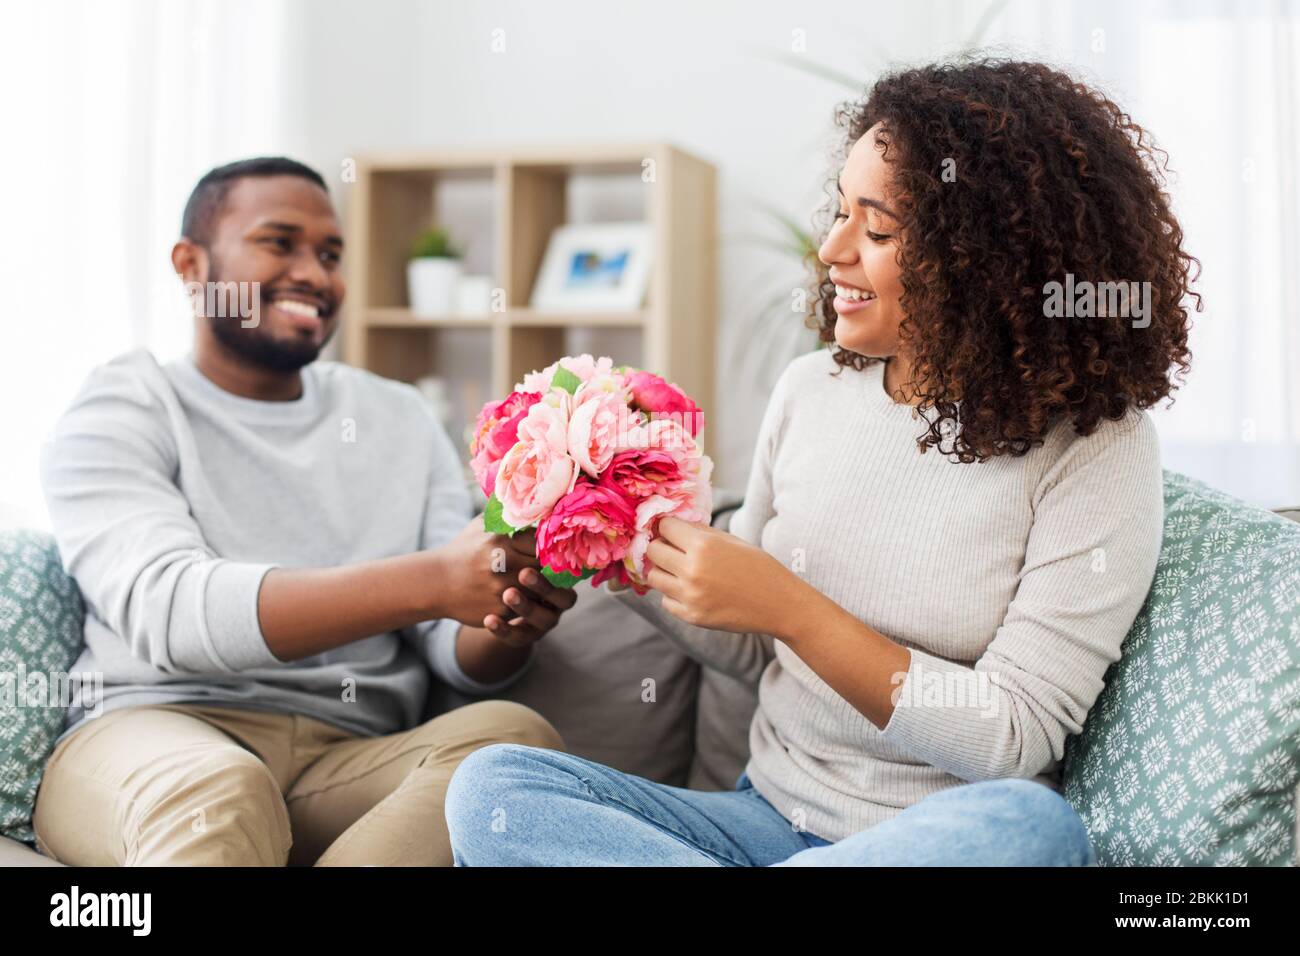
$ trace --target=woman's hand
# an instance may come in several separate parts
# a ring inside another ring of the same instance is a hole
[[[663,608],[685,622],[703,627],[741,633],[758,631],[780,638],[789,631],[788,620],[807,599],[805,583],[768,553],[735,536],[703,524],[692,524],[670,516],[659,521],[657,538],[649,544],[647,554],[653,565],[648,575],[648,584],[663,593]]]

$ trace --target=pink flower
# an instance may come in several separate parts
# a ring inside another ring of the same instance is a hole
[[[625,562],[632,580],[644,586],[651,565],[646,556],[649,543],[656,537],[658,520],[664,515],[672,513],[679,504],[672,499],[657,495],[639,502],[636,510],[635,531]]]
[[[636,511],[635,533],[625,561],[632,582],[644,587],[650,566],[646,554],[649,543],[658,536],[658,521],[665,515],[672,515],[686,521],[696,523],[707,523],[711,520],[712,501],[710,480],[712,468],[712,459],[699,453],[693,442],[683,433],[682,437],[693,447],[693,453],[684,453],[675,459],[684,479],[661,486],[661,491],[637,502]],[[651,428],[679,429],[674,421],[652,422]]]
[[[624,562],[614,562],[607,566],[590,579],[593,587],[598,587],[606,581],[613,580],[623,585],[632,585],[640,593],[644,594],[646,590],[632,581]]]
[[[529,373],[505,401],[485,405],[478,418],[471,450],[473,471],[483,490],[501,502],[501,518],[515,529],[537,527],[538,554],[545,566],[579,576],[595,571],[593,584],[615,579],[645,594],[649,569],[648,543],[656,537],[659,520],[667,513],[691,522],[707,522],[711,507],[710,477],[712,464],[695,440],[704,424],[698,405],[680,389],[657,375],[614,368],[610,357],[566,356],[543,370]],[[563,388],[554,381],[563,368]]]
[[[632,540],[636,515],[628,500],[616,491],[584,480],[576,484],[571,492],[558,501],[548,516],[539,524],[536,535],[538,556],[542,564],[554,570],[580,575],[588,568],[603,569],[622,560],[627,553]]]
[[[687,431],[673,417],[654,420],[630,431],[626,438],[626,443],[629,449],[662,452],[670,456],[680,469],[683,481],[687,486],[698,480],[702,463],[710,460],[702,454],[699,446]]]
[[[572,490],[578,474],[577,465],[567,453],[567,428],[570,405],[567,393],[560,398],[551,395],[531,405],[517,428],[518,442],[502,457],[495,485],[496,494],[502,505],[502,520],[516,529],[531,527],[547,516],[553,505]]]
[[[631,392],[626,386],[625,376],[616,370],[607,372],[599,371],[579,387],[574,396],[576,408],[588,402],[609,397],[616,397],[625,407],[631,403]],[[645,417],[639,412],[629,409],[627,416],[641,420]]]
[[[491,497],[494,492],[499,463],[506,453],[516,444],[518,427],[530,407],[542,398],[540,393],[515,391],[504,400],[485,404],[479,414],[470,448],[472,470],[485,496]]]
[[[693,437],[697,436],[704,426],[704,416],[699,407],[684,391],[674,384],[667,383],[662,377],[643,371],[635,371],[626,375],[626,383],[632,394],[632,402],[634,406],[650,414],[652,419],[668,418],[675,421]]]
[[[599,375],[608,375],[613,373],[612,359],[608,357],[594,358],[589,354],[585,353],[578,356],[565,356],[539,372],[535,371],[525,375],[523,382],[516,386],[516,390],[528,392],[545,392],[551,388],[553,378],[557,370],[562,367],[576,375],[582,383],[587,383]]]
[[[622,396],[617,393],[597,393],[596,397],[584,402],[578,401],[568,424],[568,446],[570,455],[587,475],[594,479],[608,466],[616,453],[626,447],[628,432],[640,424],[633,418]]]
[[[612,486],[631,499],[638,500],[662,493],[666,497],[675,495],[684,479],[681,467],[672,454],[660,449],[622,451],[614,456],[601,475],[600,483]]]

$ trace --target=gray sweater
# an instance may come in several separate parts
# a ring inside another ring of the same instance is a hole
[[[269,568],[337,566],[437,547],[458,532],[472,515],[459,455],[417,390],[339,363],[318,362],[303,368],[303,395],[293,402],[266,402],[234,396],[207,380],[188,357],[161,367],[149,352],[139,349],[94,370],[42,451],[41,477],[52,524],[65,567],[77,582],[86,602],[85,648],[73,671],[103,673],[103,711],[140,704],[191,701],[309,715],[366,736],[391,733],[419,723],[432,672],[466,694],[489,694],[520,676],[492,685],[474,682],[456,665],[454,621],[431,621],[400,632],[377,634],[295,662],[277,660],[264,642],[257,614],[257,595]],[[68,712],[64,736],[100,706],[78,694]]]
[[[802,829],[836,841],[889,818],[933,792],[967,782],[1004,777],[1029,777],[1057,790],[1066,736],[1079,733],[1153,581],[1163,528],[1162,476],[1156,432],[1149,414],[1138,409],[1082,438],[1062,419],[1029,454],[964,465],[915,445],[925,426],[912,406],[896,403],[883,388],[883,364],[838,373],[827,350],[793,361],[774,390],[762,425],[744,505],[733,517],[730,531],[771,553],[850,613],[911,652],[911,663],[890,721],[882,731],[856,710],[785,645],[764,634],[728,634],[684,624],[662,610],[659,594],[619,596],[705,664],[758,684],[759,706],[750,728],[748,773],[757,791]]]

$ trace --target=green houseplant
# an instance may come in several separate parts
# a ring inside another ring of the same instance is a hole
[[[417,316],[430,318],[448,314],[453,311],[455,289],[462,272],[461,252],[453,246],[447,230],[433,226],[420,233],[412,243],[407,269],[408,296],[412,312]]]

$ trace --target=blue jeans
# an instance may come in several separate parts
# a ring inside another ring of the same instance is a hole
[[[733,791],[705,792],[664,785],[561,752],[514,744],[494,744],[475,751],[457,767],[444,802],[456,866],[931,866],[1096,866],[1083,822],[1064,799],[1050,787],[1024,779],[1000,779],[960,785],[934,793],[882,823],[834,843],[795,828],[755,790],[744,773]]]

